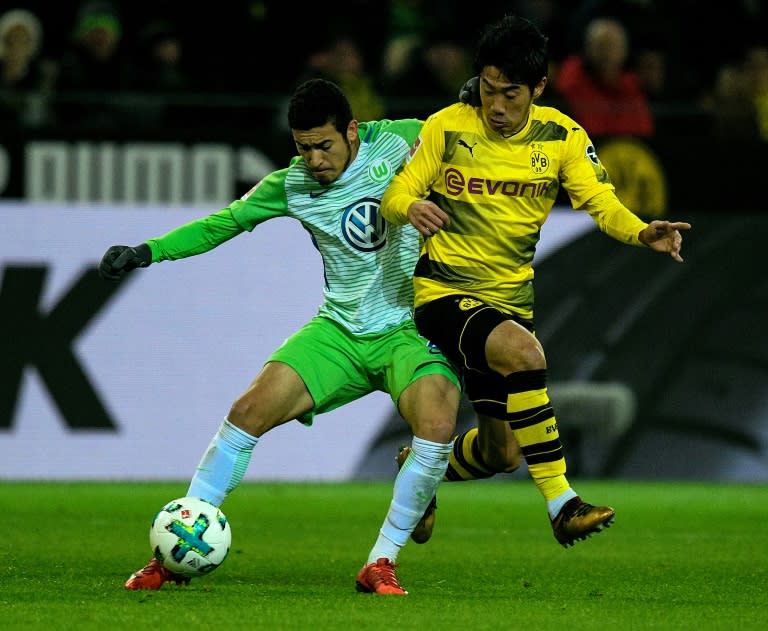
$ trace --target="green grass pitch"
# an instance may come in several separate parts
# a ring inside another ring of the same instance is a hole
[[[187,483],[0,483],[0,502],[4,522],[0,539],[0,629],[135,630],[243,629],[256,630],[480,631],[589,629],[768,630],[768,489],[765,485],[604,481],[571,481],[587,501],[612,504],[617,510],[616,524],[608,530],[567,550],[555,543],[538,491],[527,479],[443,484],[438,495],[437,525],[432,540],[424,545],[408,544],[400,554],[398,575],[409,596],[389,597],[355,593],[354,579],[374,540],[391,497],[390,482],[323,483],[243,483],[222,506],[232,525],[233,547],[222,567],[185,587],[166,585],[157,592],[131,592],[122,587],[127,576],[149,559],[148,529],[153,514],[167,501],[184,494]]]

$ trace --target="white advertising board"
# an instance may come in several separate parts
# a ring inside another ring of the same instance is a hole
[[[100,305],[83,300],[76,289],[86,276],[94,284],[93,271],[104,251],[112,244],[137,244],[215,209],[153,207],[47,206],[0,203],[0,348],[9,360],[1,371],[0,410],[0,479],[123,480],[188,480],[212,436],[234,400],[248,385],[272,350],[317,312],[323,280],[320,257],[302,226],[286,218],[270,221],[206,254],[137,271]],[[348,480],[358,468],[374,436],[392,412],[389,396],[377,392],[348,406],[318,417],[310,429],[293,421],[266,434],[256,446],[246,480]],[[585,213],[555,212],[546,226],[537,256],[541,257],[560,243],[594,226]],[[76,418],[57,402],[80,391],[102,409],[111,423],[95,428],[93,419]]]

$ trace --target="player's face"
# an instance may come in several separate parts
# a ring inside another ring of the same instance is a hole
[[[345,135],[338,132],[332,123],[328,123],[321,127],[313,128],[309,130],[293,130],[292,134],[297,150],[306,163],[314,179],[321,184],[328,184],[338,179],[356,155],[358,126],[357,121],[353,120],[348,127]]]
[[[546,76],[539,82],[532,93],[529,86],[510,82],[498,68],[493,66],[486,66],[480,74],[480,91],[483,119],[488,128],[506,137],[514,135],[526,124],[533,101],[540,96],[546,84]]]

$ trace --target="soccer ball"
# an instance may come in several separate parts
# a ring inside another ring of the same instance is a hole
[[[231,543],[231,528],[225,515],[219,508],[204,500],[193,497],[182,497],[169,502],[157,513],[152,522],[149,534],[150,545],[155,558],[173,573],[187,577],[196,577],[210,573],[222,564],[228,554]]]

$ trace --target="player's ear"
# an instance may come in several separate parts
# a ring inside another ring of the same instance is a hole
[[[352,119],[349,124],[347,128],[347,140],[351,143],[357,139],[358,135],[358,120]]]
[[[535,99],[539,98],[542,94],[547,83],[547,78],[545,75],[534,88],[532,96],[534,100]]]

